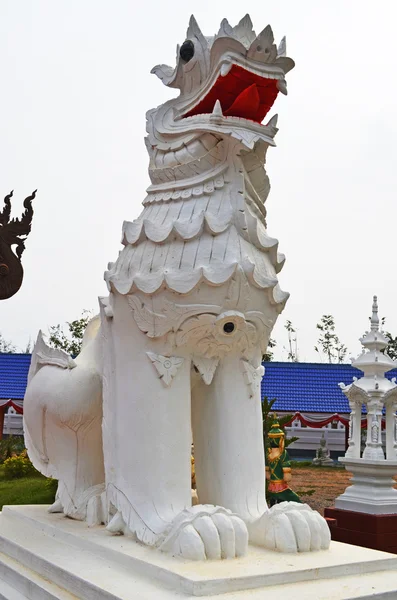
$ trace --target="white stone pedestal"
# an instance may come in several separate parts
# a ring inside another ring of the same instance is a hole
[[[397,490],[393,487],[397,484],[393,478],[397,473],[397,461],[383,460],[372,460],[342,457],[338,461],[345,465],[347,471],[352,472],[353,476],[351,480],[352,485],[348,487],[344,493],[335,500],[335,508],[340,509],[371,514],[397,514]]]
[[[0,600],[159,600],[206,598],[216,597],[220,600],[256,600],[274,597],[283,600],[294,598],[309,600],[344,600],[356,598],[392,598],[391,593],[397,593],[397,555],[332,542],[329,550],[312,553],[285,555],[250,546],[249,556],[235,560],[193,562],[175,558],[143,546],[124,536],[112,536],[102,527],[89,528],[85,523],[71,520],[59,514],[48,514],[45,506],[4,507],[0,517]]]

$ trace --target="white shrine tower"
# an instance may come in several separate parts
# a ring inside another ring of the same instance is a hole
[[[351,411],[350,420],[349,446],[344,458],[339,459],[345,466],[347,470],[353,472],[352,485],[335,502],[336,508],[375,514],[397,514],[397,492],[394,488],[395,483],[393,477],[397,472],[397,425],[396,420],[397,398],[397,385],[395,379],[390,380],[385,377],[385,373],[396,367],[396,363],[385,351],[389,340],[379,328],[377,296],[373,297],[371,327],[360,340],[364,348],[362,353],[352,362],[352,366],[363,371],[364,375],[360,378],[355,378],[351,385],[339,384],[343,392],[348,398]],[[364,450],[361,457],[361,422],[363,404],[367,414],[367,436]],[[384,407],[386,422],[386,458],[382,446],[382,422]]]

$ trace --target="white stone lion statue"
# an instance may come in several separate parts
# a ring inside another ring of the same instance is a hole
[[[264,165],[268,146],[274,146],[277,117],[262,125],[279,92],[287,94],[285,75],[295,64],[286,55],[285,38],[277,49],[270,26],[256,36],[248,14],[234,28],[224,19],[216,36],[204,37],[192,16],[184,43],[178,48],[176,68],[160,65],[152,70],[166,85],[179,90],[179,95],[147,113],[147,147],[150,158],[149,172],[151,181],[140,217],[123,225],[123,250],[105,274],[110,296],[100,299],[100,315],[88,327],[81,354],[75,360],[46,346],[40,334],[35,346],[24,405],[25,435],[30,457],[38,470],[59,480],[57,499],[51,509],[90,523],[104,522],[112,533],[131,532],[139,542],[190,559],[220,559],[244,555],[248,542],[284,552],[327,549],[331,541],[328,526],[321,516],[304,504],[281,503],[268,510],[265,497],[265,473],[260,388],[264,370],[260,362],[274,324],[288,297],[278,286],[277,274],[285,262],[276,240],[267,234],[265,203],[270,187]],[[193,435],[198,503],[192,507],[190,459]]]

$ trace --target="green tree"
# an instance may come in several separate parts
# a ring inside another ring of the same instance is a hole
[[[16,349],[15,345],[5,339],[1,333],[0,334],[0,353],[16,353],[17,349]]]
[[[11,435],[6,438],[0,440],[0,464],[4,463],[5,460],[11,457],[15,454],[21,453],[24,448],[22,438],[18,436],[13,436]]]
[[[272,360],[274,355],[274,354],[272,351],[272,350],[276,345],[276,341],[271,338],[270,338],[268,343],[268,347],[266,352],[262,357],[262,361],[264,362],[268,362]]]
[[[34,345],[32,342],[31,338],[30,337],[26,345],[23,349],[22,352],[26,354],[28,354],[32,353]]]
[[[319,345],[314,347],[315,351],[320,354],[321,351],[326,356],[329,363],[337,362],[338,363],[342,363],[346,356],[347,352],[347,347],[341,343],[335,332],[335,318],[331,315],[323,315],[316,327],[321,333],[317,343]]]
[[[262,400],[262,412],[263,434],[265,453],[268,446],[268,434],[270,430],[274,420],[275,414],[273,410],[273,406],[276,401],[276,399],[269,400],[265,395]],[[279,416],[278,421],[280,425],[280,428],[284,430],[285,436],[285,446],[286,448],[291,444],[299,439],[298,437],[294,437],[288,438],[286,433],[284,429],[285,425],[290,421],[292,416],[291,414],[287,415]]]
[[[289,351],[288,352],[288,360],[294,362],[298,362],[297,334],[295,329],[294,329],[290,320],[287,320],[284,326],[287,331]]]
[[[84,310],[81,317],[71,322],[67,322],[66,325],[68,330],[65,334],[64,327],[59,324],[54,326],[49,326],[49,338],[48,342],[50,346],[63,350],[72,356],[76,356],[80,353],[84,334],[86,328],[88,323],[92,317],[92,312],[90,311]]]
[[[397,359],[397,335],[395,338],[389,331],[384,334],[388,340],[388,345],[385,351],[393,360]]]
[[[383,333],[388,340],[388,345],[384,351],[383,352],[387,353],[389,357],[395,360],[397,359],[397,336],[395,337],[389,332],[385,332],[383,328],[384,328],[386,320],[386,317],[382,317],[381,320],[381,324],[383,332]],[[369,317],[369,321],[371,322],[371,317]]]

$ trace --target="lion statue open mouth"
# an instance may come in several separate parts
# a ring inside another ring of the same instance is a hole
[[[271,187],[264,167],[268,146],[275,146],[276,116],[262,124],[280,93],[287,93],[285,75],[295,64],[286,55],[285,38],[277,49],[269,25],[257,36],[248,15],[232,28],[225,19],[215,37],[205,37],[192,16],[185,41],[178,47],[176,68],[160,65],[152,70],[167,86],[179,89],[181,94],[147,113],[146,145],[150,158],[149,173],[151,181],[140,217],[123,225],[123,249],[105,274],[110,296],[100,299],[100,317],[88,329],[81,354],[74,360],[47,347],[40,336],[35,349],[25,401],[25,431],[30,457],[38,469],[59,479],[58,496],[52,509],[92,522],[105,522],[112,533],[132,533],[137,541],[192,560],[230,558],[245,554],[249,542],[287,553],[329,548],[330,536],[326,521],[306,505],[286,501],[268,510],[265,497],[265,465],[262,429],[260,385],[264,370],[261,363],[272,328],[289,295],[279,289],[277,276],[285,260],[278,250],[278,241],[267,233],[265,202]],[[190,460],[193,433],[198,504],[192,507]]]

